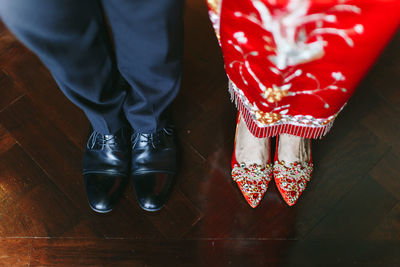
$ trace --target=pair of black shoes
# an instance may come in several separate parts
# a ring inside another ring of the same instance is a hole
[[[151,134],[132,133],[128,127],[123,127],[113,135],[104,135],[92,130],[89,136],[83,158],[83,173],[87,195],[90,206],[95,212],[106,213],[111,211],[122,193],[131,175],[137,200],[141,208],[147,211],[156,211],[162,208],[168,197],[172,188],[173,179],[177,170],[177,151],[173,127],[167,127],[158,132]]]

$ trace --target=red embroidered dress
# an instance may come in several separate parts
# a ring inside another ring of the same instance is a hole
[[[307,138],[320,138],[328,132],[336,117],[353,93],[357,85],[368,70],[400,24],[400,0],[394,0],[261,0],[208,0],[210,18],[212,22],[224,55],[225,67],[230,83],[229,87],[231,94],[251,133],[258,137],[267,137],[287,133]]]

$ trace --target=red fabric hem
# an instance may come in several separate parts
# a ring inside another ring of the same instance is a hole
[[[254,120],[252,115],[246,106],[243,104],[241,99],[234,90],[230,90],[231,95],[232,99],[235,103],[238,110],[241,114],[249,130],[254,136],[259,138],[272,137],[285,133],[297,136],[304,138],[316,139],[320,139],[327,134],[333,125],[334,120],[322,126],[312,126],[293,124],[285,122],[286,123],[275,123],[275,125],[259,126]]]

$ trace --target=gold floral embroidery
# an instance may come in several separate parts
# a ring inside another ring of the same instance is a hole
[[[342,109],[341,110],[332,116],[321,123],[322,125],[326,125],[333,122],[339,113]]]
[[[281,116],[279,113],[267,112],[263,112],[258,110],[256,111],[255,112],[255,116],[256,120],[263,124],[271,124],[280,120],[281,120]]]
[[[262,93],[261,92],[262,97],[268,101],[269,103],[273,103],[279,101],[288,94],[287,90],[283,90],[278,87],[273,88],[269,87]]]

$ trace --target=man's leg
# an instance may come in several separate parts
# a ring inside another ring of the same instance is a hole
[[[99,2],[95,0],[87,0],[83,1],[77,0],[37,0],[33,1],[17,0],[1,0],[0,5],[0,16],[9,29],[30,49],[38,56],[51,72],[58,85],[67,97],[84,111],[96,131],[106,134],[113,133],[126,124],[122,111],[126,92],[119,84],[118,72],[112,57],[110,42],[108,38]]]
[[[165,112],[177,94],[180,86],[182,70],[183,38],[183,0],[148,0],[144,1],[132,0],[103,0],[103,5],[113,33],[119,71],[131,87],[124,104],[125,116],[135,131],[142,133],[153,133],[165,127],[166,123]]]
[[[94,129],[87,142],[83,163],[83,173],[89,204],[97,212],[109,212],[118,198],[128,178],[131,153],[130,134],[123,125],[127,125],[123,113],[123,105],[127,91],[118,84],[119,77],[115,62],[112,58],[111,44],[108,38],[100,4],[97,0],[37,0],[33,1],[17,0],[0,0],[0,16],[12,32],[29,48],[36,53],[51,72],[59,86],[68,98],[86,113]]]
[[[175,144],[174,133],[167,120],[169,106],[177,94],[180,85],[182,68],[183,40],[183,26],[182,22],[183,0],[115,0],[111,1],[103,0],[104,9],[109,19],[114,38],[119,71],[131,86],[124,105],[125,116],[134,130],[132,137],[133,142],[131,172],[137,200],[142,208],[149,211],[159,210],[164,204],[171,191],[174,177],[177,170],[177,149]]]

